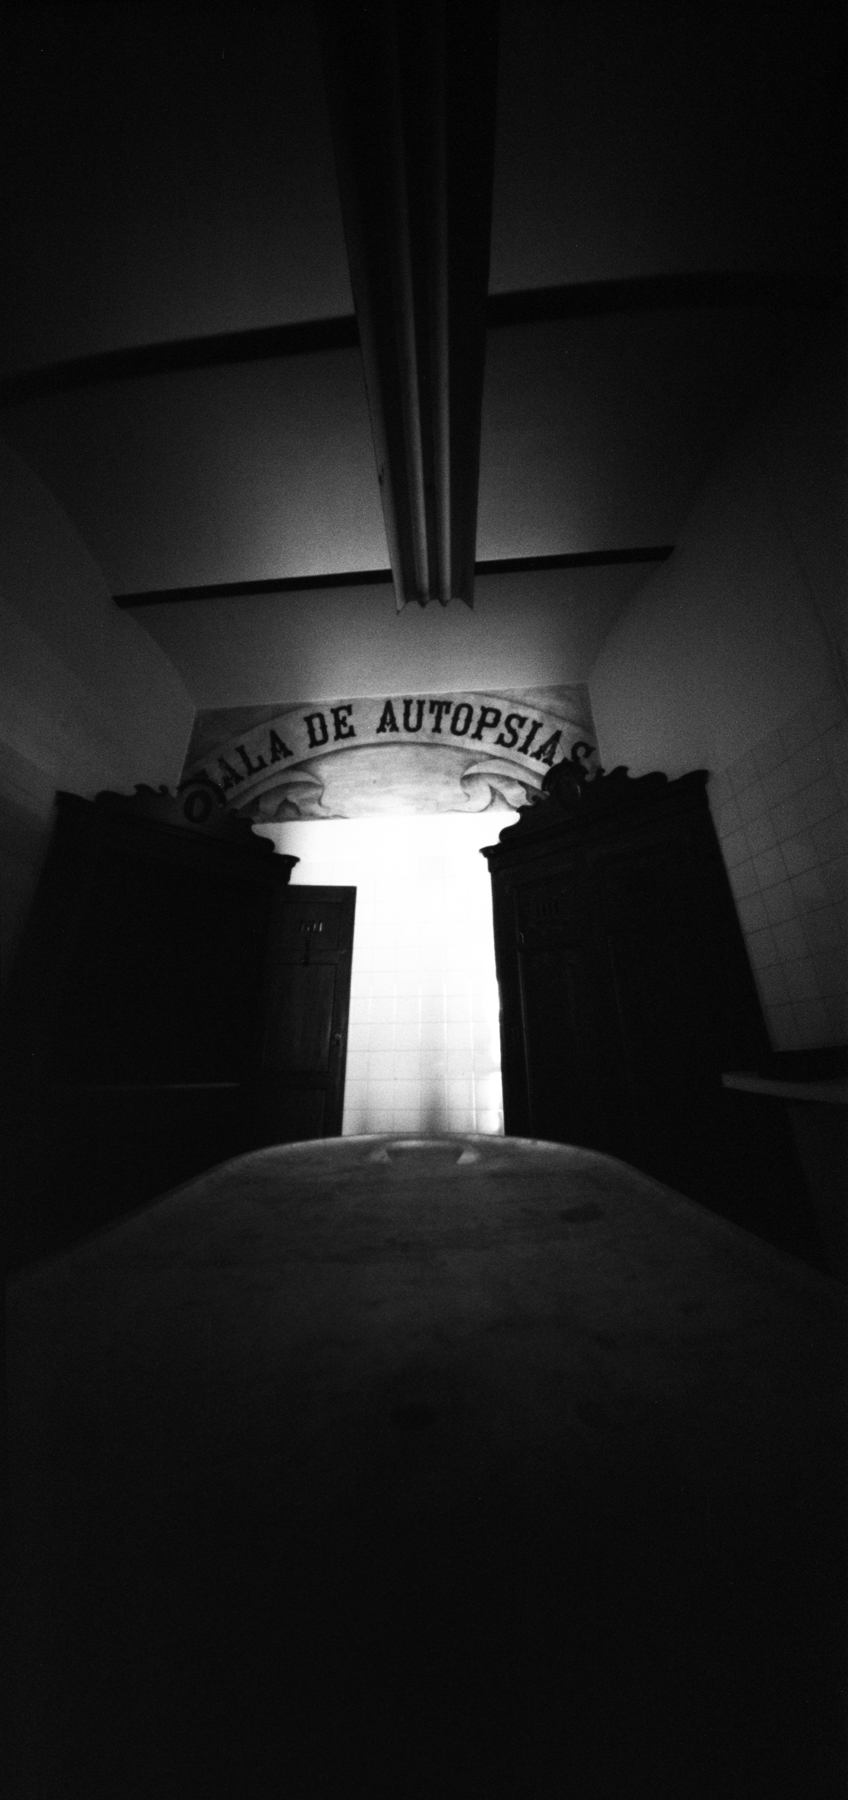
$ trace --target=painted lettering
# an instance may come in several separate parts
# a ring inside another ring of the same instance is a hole
[[[416,732],[421,730],[423,719],[425,702],[420,699],[414,702],[408,698],[403,700],[403,727],[405,731]],[[415,725],[411,721],[411,710],[414,703],[417,708],[417,715]]]
[[[355,729],[350,722],[349,716],[352,710],[352,702],[331,708],[334,725],[334,741],[356,737]]]
[[[195,770],[181,785],[181,789],[188,787],[203,786],[212,789],[216,798],[220,803],[221,789],[219,785],[209,773],[207,769],[203,767]]]
[[[535,721],[531,726],[529,731],[524,741],[520,747],[520,752],[527,755],[530,746],[538,732],[542,727],[541,721]]]
[[[469,702],[461,702],[456,707],[450,725],[450,730],[453,735],[460,736],[465,736],[469,729],[474,709]],[[463,714],[467,715],[461,723],[460,721]]]
[[[252,764],[249,754],[244,745],[236,745],[235,749],[243,764],[248,775],[253,775],[257,774],[267,767],[264,757],[260,756],[256,762]]]
[[[499,745],[509,748],[514,748],[517,744],[519,732],[527,723],[527,716],[514,713],[509,713],[504,721],[504,730],[495,741]]]
[[[553,764],[557,748],[562,736],[561,728],[550,736],[533,754],[533,760],[546,763],[549,767]]]
[[[480,717],[471,738],[476,741],[481,740],[483,731],[494,727],[500,723],[502,715],[499,709],[484,705],[480,708]]]
[[[431,700],[429,704],[429,712],[435,716],[435,721],[431,729],[432,734],[441,735],[442,718],[451,713],[453,702],[441,700]]]
[[[181,784],[180,793],[184,793],[183,812],[189,823],[196,825],[204,824],[216,805],[224,804],[224,794],[220,785],[214,781],[205,768],[200,768],[185,783]]]
[[[342,748],[361,738],[373,744],[400,736],[423,736],[455,738],[457,751],[470,745],[499,746],[512,757],[531,760],[545,770],[550,769],[572,748],[573,728],[556,726],[556,714],[503,711],[510,700],[477,694],[468,697],[438,698],[406,696],[334,703],[328,702],[304,715],[297,708],[281,713],[275,722],[251,728],[242,742],[229,742],[210,756],[207,766],[190,779],[208,787],[222,805],[243,805],[236,790],[247,783],[259,790],[274,783],[278,768],[327,749]],[[201,815],[209,801],[194,798],[184,801],[187,819]],[[576,747],[586,758],[596,755],[590,745]],[[282,729],[294,735],[295,749],[281,734]]]
[[[325,718],[322,712],[317,711],[308,715],[303,715],[303,721],[306,726],[310,748],[316,748],[320,747],[328,742],[329,734]],[[320,731],[321,735],[316,735]]]
[[[195,788],[186,797],[183,804],[183,814],[191,824],[198,825],[204,824],[209,817],[216,802],[214,794],[210,792],[208,788]]]
[[[245,777],[234,769],[230,763],[223,758],[218,758],[218,767],[222,772],[221,786],[225,793],[243,781]]]
[[[270,759],[272,764],[286,758],[291,757],[293,753],[272,727],[269,734]]]
[[[389,732],[397,733],[399,729],[391,700],[386,700],[380,719],[376,728],[376,734],[382,734]]]

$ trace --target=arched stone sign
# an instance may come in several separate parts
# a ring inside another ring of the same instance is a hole
[[[181,787],[184,807],[198,809],[220,804],[256,820],[353,818],[378,814],[493,811],[518,808],[540,789],[547,771],[570,754],[575,742],[596,746],[587,690],[583,685],[550,689],[391,696],[199,715]]]

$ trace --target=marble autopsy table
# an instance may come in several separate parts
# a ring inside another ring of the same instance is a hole
[[[219,1167],[108,1231],[18,1275],[9,1294],[19,1792],[29,1800],[153,1800],[483,1796],[776,1800],[781,1794],[842,1800],[845,1789],[845,1293],[834,1283],[612,1159],[562,1146],[483,1137],[454,1139],[347,1138],[263,1150]]]

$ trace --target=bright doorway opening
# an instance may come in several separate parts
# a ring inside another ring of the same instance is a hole
[[[291,822],[261,827],[281,851],[300,857],[292,882],[357,888],[343,1133],[472,1131],[497,1134],[503,1131],[498,992],[495,972],[490,880],[480,847],[493,842],[515,815],[501,811],[494,814],[411,816],[349,820]]]

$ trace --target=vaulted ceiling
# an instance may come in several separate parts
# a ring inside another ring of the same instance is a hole
[[[349,594],[392,581],[362,306],[363,281],[350,283],[350,204],[343,214],[327,84],[314,8],[303,4],[173,10],[151,5],[25,7],[5,15],[0,100],[6,277],[0,289],[0,433],[35,469],[73,519],[118,602],[130,606],[190,674],[202,661],[212,615],[233,595],[266,611],[332,588]],[[790,373],[841,287],[844,121],[841,9],[722,1],[697,11],[663,0],[630,7],[617,0],[501,0],[490,187],[478,200],[491,217],[475,534],[479,586],[509,572],[562,571],[564,605],[610,613],[669,549],[703,477],[746,412]],[[243,668],[231,688],[219,681],[216,705],[264,699]],[[374,108],[381,100],[351,65],[346,105]],[[392,6],[349,6],[364,30]],[[473,69],[464,73],[470,115],[481,106]]]

